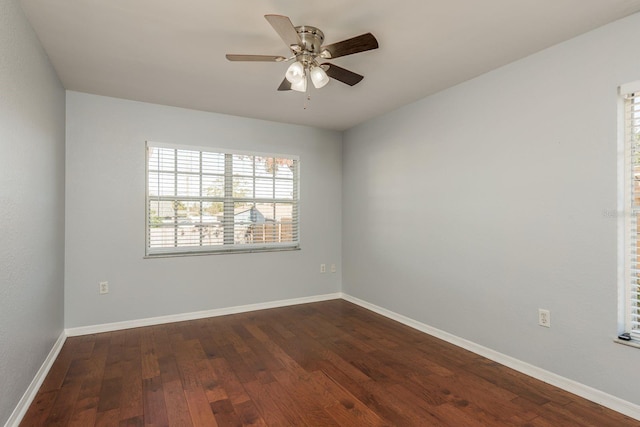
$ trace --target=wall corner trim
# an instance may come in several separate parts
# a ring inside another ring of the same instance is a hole
[[[5,424],[5,427],[18,427],[29,407],[35,398],[38,392],[40,387],[45,379],[62,348],[66,340],[67,336],[63,330],[47,356],[23,395],[12,413]]]
[[[477,354],[539,380],[557,387],[640,421],[640,406],[586,385],[564,377],[488,348],[433,327],[350,295],[343,293],[342,298],[345,300],[393,320]]]

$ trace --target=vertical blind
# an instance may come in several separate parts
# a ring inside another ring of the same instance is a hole
[[[627,248],[628,252],[627,256],[629,268],[627,268],[626,305],[627,314],[626,318],[626,329],[635,339],[640,339],[640,205],[640,87],[634,92],[623,93],[625,106],[624,113],[627,166],[628,197],[627,208],[628,217],[626,221],[626,235],[628,239]]]
[[[185,148],[147,142],[146,255],[181,253],[264,250],[297,247],[299,242],[298,200],[299,160],[294,156],[250,154]]]

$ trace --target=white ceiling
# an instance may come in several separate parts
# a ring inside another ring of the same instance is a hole
[[[115,97],[255,118],[342,130],[605,24],[640,10],[640,0],[349,0],[296,1],[284,0],[64,0],[21,0],[22,5],[66,89]],[[276,92],[288,64],[272,63],[228,62],[224,53],[268,54],[288,56],[289,50],[264,18],[264,14],[282,14],[290,17],[294,25],[311,25],[319,28],[325,33],[325,45],[368,32],[373,33],[379,41],[380,49],[335,59],[330,62],[366,76],[362,82],[352,88],[333,79],[324,89],[310,89],[311,99],[304,110],[306,95],[294,91]]]

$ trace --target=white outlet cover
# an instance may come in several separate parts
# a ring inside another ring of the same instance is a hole
[[[539,317],[539,325],[545,327],[551,327],[550,316],[550,311],[545,309],[539,309],[538,313]]]
[[[99,293],[101,294],[105,294],[109,293],[109,283],[106,281],[102,282],[99,282]]]

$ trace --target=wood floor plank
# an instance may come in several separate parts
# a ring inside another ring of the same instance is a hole
[[[210,403],[220,400],[224,400],[229,398],[225,390],[221,385],[220,381],[216,375],[215,372],[208,359],[196,362],[196,367],[199,381],[202,386],[208,401]]]
[[[75,359],[69,364],[68,371],[60,388],[61,389],[57,394],[56,399],[43,425],[49,425],[53,426],[57,425],[61,426],[68,425],[79,395],[84,377],[88,371],[87,367],[88,363],[87,360]]]
[[[558,425],[548,421],[541,417],[538,417],[523,425],[523,427],[558,427]]]
[[[476,427],[485,427],[492,424],[487,424],[487,420],[468,413],[454,404],[444,404],[431,408],[431,411],[436,419],[444,420],[448,423],[453,426]]]
[[[263,418],[260,414],[255,404],[251,399],[247,401],[234,406],[235,411],[238,415],[243,426],[262,426],[266,427],[267,425]]]
[[[217,426],[205,389],[202,383],[197,364],[207,360],[201,345],[199,339],[193,338],[193,334],[183,334],[190,339],[182,341],[181,345],[174,346],[174,350],[176,354],[176,360],[181,379],[181,385],[191,418],[195,426]]]
[[[20,424],[21,427],[34,427],[46,425],[46,420],[55,402],[58,393],[58,389],[53,391],[39,391],[22,420]]]
[[[190,388],[184,390],[185,398],[187,403],[190,416],[195,426],[207,426],[214,427],[218,426],[217,422],[213,413],[206,394],[202,388]]]
[[[143,391],[143,383],[141,361],[139,360],[129,360],[123,365],[122,390],[119,406],[120,408],[120,415],[122,419],[134,419],[144,414]],[[139,354],[139,347],[136,352]]]
[[[273,377],[272,372],[283,369],[283,365],[262,345],[259,340],[252,335],[249,329],[256,325],[245,325],[243,329],[248,335],[245,339],[252,351],[254,356],[259,360],[252,363],[253,368],[258,370],[257,375],[256,374],[258,380],[263,383],[267,383],[275,381]]]
[[[160,370],[157,358],[157,352],[154,343],[153,335],[151,333],[141,334],[140,342],[141,360],[141,366],[142,370],[141,374],[143,379],[149,379],[160,375]]]
[[[506,424],[513,414],[516,414],[520,421],[527,421],[535,418],[537,414],[519,406],[512,402],[517,396],[507,390],[501,389],[488,382],[481,382],[472,376],[465,376],[463,379],[458,376],[450,377],[443,377],[433,376],[428,379],[440,387],[440,390],[446,390],[449,402],[464,408],[467,412],[472,412],[477,416],[479,412],[487,414],[491,417],[499,420],[503,419]],[[475,396],[469,400],[469,396]]]
[[[596,403],[574,396],[572,402],[564,406],[566,410],[588,418],[599,423],[600,426],[605,427],[611,427],[623,425],[628,422],[629,418],[619,413],[610,410]]]
[[[121,420],[118,424],[119,427],[143,427],[144,425],[144,418],[143,416],[140,416],[131,418]]]
[[[74,353],[80,344],[80,337],[72,337],[67,339],[56,360],[49,371],[39,390],[43,392],[60,389],[60,388],[65,380],[68,370],[74,358]]]
[[[382,385],[372,380],[366,385],[372,392],[376,394],[383,405],[388,406],[398,413],[402,414],[408,419],[409,423],[404,425],[418,425],[441,426],[455,426],[447,420],[441,420],[437,418],[432,410],[433,407],[426,402],[422,401],[401,385],[400,384],[386,385]]]
[[[384,403],[384,397],[379,396],[372,380],[364,376],[360,376],[361,373],[350,365],[345,363],[337,363],[350,373],[346,373],[331,362],[326,361],[320,366],[320,370],[330,379],[344,388],[369,408],[377,413],[382,418],[394,425],[410,425],[409,420],[403,415],[401,410],[397,410]],[[339,362],[341,359],[335,360],[334,361]]]
[[[326,410],[322,403],[318,401],[318,397],[309,386],[308,378],[301,377],[286,369],[275,373],[278,383],[284,392],[282,398],[294,402],[295,405],[300,408],[300,413],[304,421],[304,425],[317,426],[340,426],[330,415]]]
[[[67,425],[69,426],[78,427],[91,426],[96,424],[97,418],[97,398],[91,400],[88,404],[79,401]]]
[[[294,410],[292,410],[290,405],[280,405],[271,385],[272,383],[265,384],[258,381],[244,384],[245,389],[255,404],[266,424],[270,426],[303,425],[303,418]]]
[[[223,426],[242,426],[242,422],[240,418],[236,412],[233,405],[230,400],[221,400],[211,403],[211,407],[216,420],[218,425]]]
[[[102,387],[99,397],[98,412],[104,412],[119,408],[120,406],[122,386],[122,376],[114,378],[106,378],[103,380]]]
[[[241,383],[233,370],[227,360],[220,358],[208,360],[210,366],[232,404],[240,404],[250,399]]]
[[[104,377],[105,368],[111,340],[107,334],[102,334],[97,336],[93,335],[91,353],[87,356],[87,372],[84,376],[81,388],[69,422],[69,426],[76,426],[80,427],[94,425],[96,420],[98,405],[100,402],[100,394]]]
[[[256,356],[251,349],[231,325],[225,325],[219,329],[217,334],[210,338],[217,342],[224,358],[236,375],[241,383],[250,382],[257,380],[257,375],[263,367],[257,360]]]
[[[65,344],[22,421],[22,426],[309,426],[411,426],[476,427],[485,426],[552,427],[621,427],[640,426],[640,422],[546,384],[470,352],[342,300],[308,304],[69,338]]]
[[[192,421],[191,416],[182,385],[179,380],[177,381],[171,381],[167,382],[163,381],[163,391],[165,400],[165,404],[169,425],[176,426],[189,426],[193,424]]]
[[[552,420],[557,419],[563,419],[576,425],[582,425],[592,427],[615,427],[619,425],[620,420],[614,419],[615,417],[608,416],[602,417],[595,411],[583,411],[576,407],[572,402],[567,405],[562,405],[552,402],[550,402],[544,405],[545,412],[541,414],[543,418]],[[552,414],[554,418],[550,418],[549,414]]]
[[[95,423],[94,425],[97,427],[110,427],[119,425],[120,417],[120,413],[119,408],[113,409],[97,413]]]
[[[329,414],[341,425],[352,425],[383,426],[388,424],[377,414],[346,389],[335,382],[322,371],[317,371],[312,374],[312,377],[319,386],[324,388],[331,397],[336,400],[328,408]]]
[[[144,408],[144,418],[145,426],[164,425],[168,425],[168,420],[162,384],[161,376],[157,376],[152,378],[144,379],[143,382]]]

